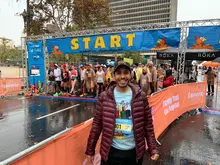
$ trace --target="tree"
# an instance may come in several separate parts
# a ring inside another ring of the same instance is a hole
[[[0,44],[4,46],[4,47],[8,46],[8,45],[12,40],[4,37],[0,37]]]
[[[85,61],[84,57],[80,54],[71,54],[67,55],[49,55],[49,59],[50,63],[56,63],[61,64],[66,62],[71,63],[78,64],[83,62],[84,61]]]
[[[55,29],[57,31],[64,31],[66,27],[70,26],[71,21],[72,23],[71,16],[71,15],[73,8],[72,9],[73,0],[41,0],[40,3],[37,4],[33,3],[30,4],[30,8],[33,14],[33,16],[30,21],[31,23],[30,30],[31,28],[31,34],[34,35],[47,33],[54,32],[49,29],[46,28],[46,24],[48,24],[52,25]]]
[[[21,60],[21,49],[18,47],[14,47],[16,46],[12,45],[11,40],[3,37],[1,38],[0,39],[0,62],[4,63],[7,62],[13,63],[18,62],[22,61]]]
[[[111,22],[109,16],[111,12],[107,0],[76,0],[74,1],[74,5],[73,16],[72,16],[75,26],[76,24],[79,28],[80,29],[90,29],[100,27],[100,26],[111,25]]]
[[[0,39],[0,62],[5,62],[7,58],[8,55],[9,45],[8,45],[11,41],[12,40],[2,37]]]
[[[85,29],[94,28],[105,25],[109,25],[110,23],[109,17],[110,11],[107,0],[42,0],[37,3],[33,3],[35,2],[30,0],[30,6],[29,4],[30,10],[29,16],[30,22],[30,31],[31,35],[37,35],[47,33],[53,33],[56,31],[70,31]],[[24,11],[21,15],[23,16],[25,21],[27,17],[27,13]],[[45,27],[49,24],[55,31],[50,28]]]
[[[21,68],[22,64],[21,51],[21,48],[20,47],[16,47],[12,49],[9,49],[8,51],[8,55],[6,60],[8,64],[19,65],[20,65]]]

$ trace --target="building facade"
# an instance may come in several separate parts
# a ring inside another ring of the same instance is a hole
[[[109,0],[109,5],[112,11],[111,18],[114,27],[115,26],[128,26],[133,25],[148,24],[168,22],[177,20],[177,1],[179,0]]]

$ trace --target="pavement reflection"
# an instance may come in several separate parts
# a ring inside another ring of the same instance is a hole
[[[72,101],[60,101],[49,99],[27,99],[20,97],[13,97],[15,98],[0,99],[0,141],[1,139],[0,148],[0,161],[1,161],[31,146],[46,139],[47,138],[67,128],[74,126],[83,122],[91,118],[93,115],[95,107],[95,103]],[[80,104],[80,106],[76,107],[54,115],[49,117],[38,120],[36,118],[46,115],[71,106],[76,104]]]
[[[145,156],[144,164],[161,165],[208,165],[209,162],[213,165],[220,165],[220,137],[219,139],[220,133],[220,121],[218,120],[218,116],[198,114],[193,116],[178,120],[169,127],[168,131],[161,136],[159,140],[161,143],[160,149],[161,155],[160,159],[156,162],[151,162],[147,153]]]

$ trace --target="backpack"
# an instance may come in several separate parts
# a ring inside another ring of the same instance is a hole
[[[134,75],[133,79],[136,80],[137,79],[136,74],[135,70],[134,72],[133,70],[133,75]]]
[[[77,71],[77,76],[78,74],[77,79],[80,83],[81,81],[81,74],[78,68],[76,69]]]

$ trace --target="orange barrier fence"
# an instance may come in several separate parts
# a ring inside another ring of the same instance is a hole
[[[86,158],[85,151],[87,143],[88,136],[91,128],[92,120],[87,121],[89,122],[85,122],[66,133],[53,140],[39,148],[27,154],[11,164],[14,165],[52,165],[89,165],[89,164]],[[165,90],[158,93],[150,97],[149,100],[150,106],[152,107],[152,111],[156,137],[158,138],[165,129],[177,118],[187,111],[192,110],[197,108],[201,108],[205,106],[206,94],[206,82],[202,82],[198,83],[183,84],[170,87]],[[94,165],[100,165],[100,156],[98,152],[95,156],[95,161]],[[100,143],[98,143],[97,152]]]
[[[0,81],[0,96],[4,95],[19,94],[17,93],[21,92],[22,88],[22,79],[20,78],[1,78]]]
[[[149,98],[149,103],[152,108],[152,112],[154,121],[155,134],[157,138],[161,135],[164,130],[176,119],[184,113],[191,110],[204,107],[206,102],[206,84],[205,82],[202,82],[198,83],[180,84],[168,88],[156,94]]]

